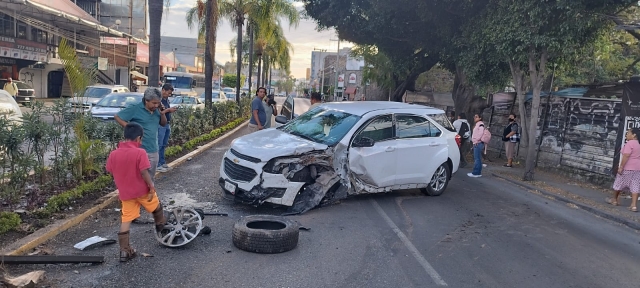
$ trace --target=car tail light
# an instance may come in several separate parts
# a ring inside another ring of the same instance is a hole
[[[461,143],[462,139],[460,135],[456,134],[455,136],[455,140],[459,148],[461,145]]]

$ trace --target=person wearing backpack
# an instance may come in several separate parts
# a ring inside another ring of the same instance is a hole
[[[519,127],[518,123],[516,121],[516,114],[509,114],[509,125],[504,129],[503,134],[503,142],[505,142],[505,153],[508,160],[504,167],[512,168],[513,163],[513,159],[515,155],[515,151],[516,145],[520,140]]]
[[[465,156],[469,150],[467,146],[470,141],[471,134],[470,125],[466,119],[466,114],[463,112],[458,115],[458,119],[453,122],[453,125],[461,139],[461,143],[459,148],[461,157],[459,167],[466,167],[468,163]]]
[[[482,176],[482,154],[485,150],[486,145],[488,145],[491,138],[491,134],[488,128],[484,124],[482,120],[482,116],[477,113],[474,117],[475,124],[472,135],[472,139],[474,156],[474,164],[473,171],[467,174],[469,177],[478,178]]]

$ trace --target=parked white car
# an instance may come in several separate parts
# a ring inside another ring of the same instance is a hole
[[[103,98],[107,95],[113,93],[120,93],[129,92],[128,88],[122,85],[106,85],[99,84],[86,87],[83,97],[78,97],[76,96],[70,99],[69,104],[72,108],[72,112],[89,112],[94,105],[95,105]]]
[[[420,188],[428,195],[438,196],[444,192],[453,173],[457,171],[460,158],[458,136],[443,110],[419,105],[391,102],[345,102],[322,104],[288,122],[279,128],[262,130],[236,139],[224,156],[221,166],[219,183],[227,196],[244,203],[258,205],[267,202],[291,207],[289,213],[303,213],[324,202],[336,201],[351,195],[386,192],[395,190]],[[286,116],[276,116],[276,122],[287,122]]]
[[[212,102],[215,103],[223,102],[228,101],[228,99],[226,95],[223,91],[218,90],[214,90],[213,92],[212,90]],[[200,101],[204,103],[205,103],[205,93],[202,93],[200,96]]]
[[[18,104],[14,98],[7,92],[0,89],[0,117],[6,117],[10,121],[18,125],[22,124],[22,113]]]
[[[182,108],[200,109],[205,107],[205,103],[200,99],[196,97],[188,96],[177,96],[172,99],[170,103],[171,107]]]

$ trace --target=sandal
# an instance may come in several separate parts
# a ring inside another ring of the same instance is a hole
[[[610,204],[614,206],[618,206],[619,205],[616,199],[615,201],[613,198],[607,198],[606,197],[605,202]]]
[[[632,212],[638,212],[637,207],[629,207],[628,209]]]
[[[130,247],[126,249],[121,249],[120,254],[120,262],[126,262],[132,259],[136,256],[136,251]]]

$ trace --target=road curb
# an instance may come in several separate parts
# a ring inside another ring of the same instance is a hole
[[[523,187],[527,189],[536,191],[546,196],[554,199],[554,200],[575,205],[581,209],[603,218],[622,224],[626,226],[635,230],[640,230],[640,223],[630,221],[622,217],[617,216],[592,207],[570,199],[566,198],[531,185],[499,175],[495,173],[492,173],[493,176],[509,182],[516,185]]]
[[[96,200],[96,205],[84,212],[70,219],[49,225],[41,229],[26,237],[19,240],[13,244],[8,246],[6,250],[11,250],[4,255],[21,255],[31,250],[67,230],[77,225],[102,209],[114,203],[118,200],[118,189]],[[221,136],[189,153],[175,160],[168,164],[171,168],[176,167],[182,164],[190,158],[198,155],[202,153],[241,129],[246,127],[248,120],[238,125],[237,127]],[[162,173],[156,173],[156,177]],[[13,247],[17,246],[17,248],[11,248]]]

